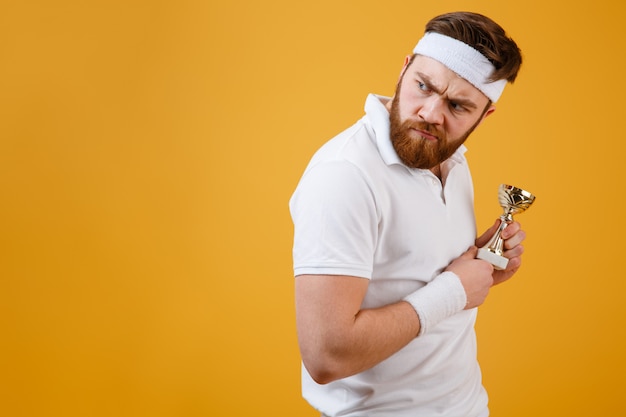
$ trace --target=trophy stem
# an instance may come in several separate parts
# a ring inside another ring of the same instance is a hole
[[[501,236],[502,231],[506,228],[511,220],[507,219],[507,215],[502,215],[500,218],[501,222],[497,230],[491,238],[483,248],[488,250],[491,252],[501,256],[504,251],[504,241]]]

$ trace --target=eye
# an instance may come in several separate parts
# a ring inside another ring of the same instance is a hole
[[[419,89],[423,91],[429,91],[428,86],[424,83],[418,80],[417,83]]]
[[[452,110],[456,112],[463,112],[467,109],[464,106],[456,102],[452,101],[450,101],[449,104]]]

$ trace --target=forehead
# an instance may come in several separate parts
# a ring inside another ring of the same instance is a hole
[[[440,94],[444,94],[451,98],[459,98],[470,99],[478,105],[485,106],[489,99],[479,90],[466,80],[438,61],[434,59],[420,55],[416,55],[412,63],[407,68],[404,75],[404,80],[411,79],[417,79],[428,84],[433,90]]]

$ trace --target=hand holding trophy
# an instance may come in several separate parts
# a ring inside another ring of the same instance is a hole
[[[489,262],[498,270],[505,270],[509,259],[503,256],[504,248],[504,241],[501,236],[502,231],[513,221],[513,214],[521,213],[528,209],[535,200],[535,196],[527,191],[510,185],[503,184],[499,186],[498,197],[499,202],[504,211],[500,217],[501,223],[497,231],[485,246],[478,250],[477,258],[485,260]]]

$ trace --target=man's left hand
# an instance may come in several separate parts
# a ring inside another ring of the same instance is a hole
[[[501,235],[504,241],[504,255],[509,261],[505,270],[494,270],[493,276],[495,285],[499,284],[507,280],[513,276],[521,266],[521,256],[525,250],[522,243],[526,237],[526,233],[521,228],[520,222],[514,221],[502,230]],[[491,228],[490,228],[478,238],[476,240],[476,246],[483,247],[493,235],[499,227],[501,221],[499,218]]]

